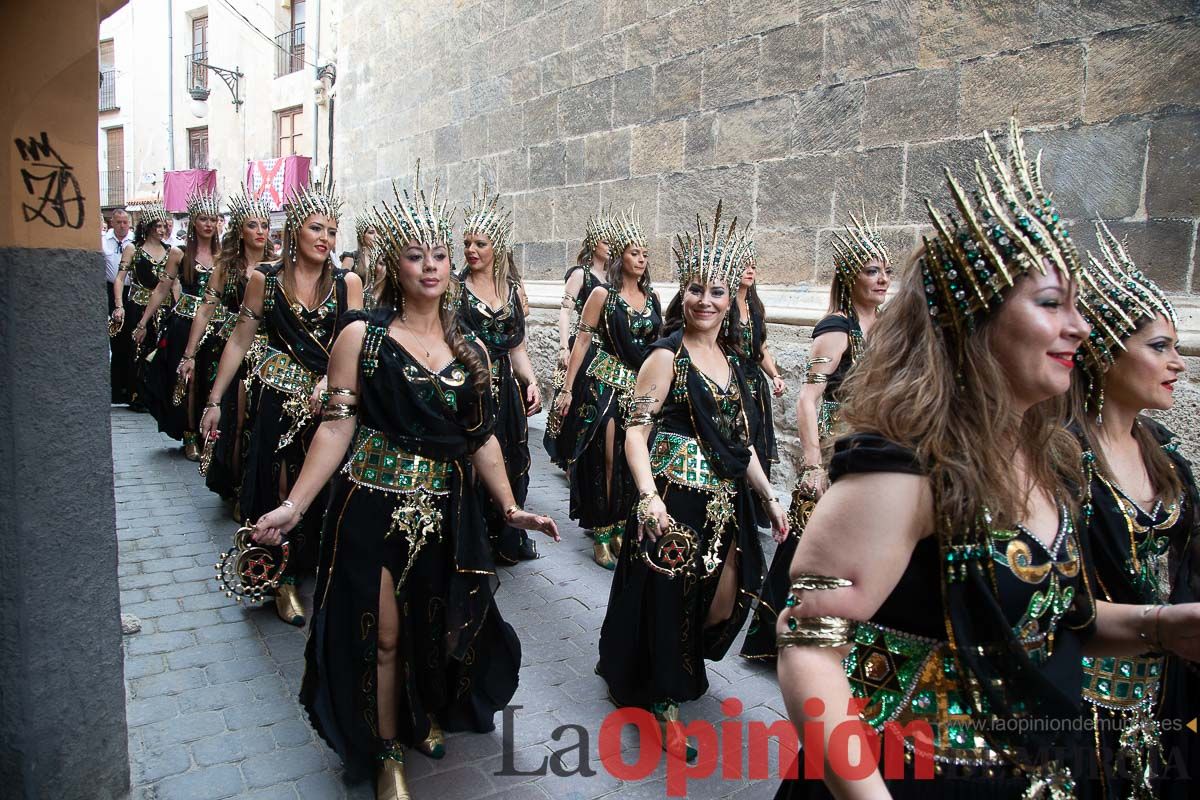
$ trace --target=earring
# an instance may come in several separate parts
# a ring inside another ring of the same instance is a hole
[[[399,297],[398,309],[401,321],[404,322],[406,321],[405,303],[405,296],[401,293]]]
[[[722,336],[724,337],[728,336],[729,331],[730,327],[729,314],[728,311],[723,318],[722,327]]]

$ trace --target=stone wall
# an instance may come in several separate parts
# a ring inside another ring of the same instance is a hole
[[[453,200],[465,200],[484,180],[498,186],[515,215],[518,262],[529,279],[557,279],[576,252],[584,219],[604,206],[636,206],[652,241],[651,271],[660,280],[668,277],[671,238],[700,212],[708,213],[722,197],[728,210],[752,222],[762,257],[760,281],[770,284],[808,283],[817,294],[829,274],[829,236],[848,213],[863,208],[878,220],[896,253],[916,245],[926,217],[924,199],[947,205],[942,165],[967,181],[985,129],[999,132],[1014,107],[1029,132],[1026,142],[1045,151],[1045,177],[1081,245],[1092,242],[1089,218],[1108,219],[1143,267],[1166,289],[1194,300],[1200,161],[1200,14],[1192,0],[877,0],[862,2],[703,0],[434,0],[397,4],[389,0],[361,0],[346,5],[339,29],[339,92],[335,156],[338,181],[355,208],[390,194],[390,179],[408,180],[417,159],[446,185]],[[774,326],[771,337],[803,349],[805,329]]]

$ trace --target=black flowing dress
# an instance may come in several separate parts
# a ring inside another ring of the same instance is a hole
[[[212,270],[195,262],[190,279],[182,268],[179,276],[181,292],[179,299],[166,317],[159,331],[156,355],[143,371],[143,402],[157,422],[159,431],[177,441],[182,440],[185,433],[194,433],[198,427],[199,417],[197,411],[202,410],[208,392],[201,393],[202,386],[192,395],[192,408],[188,409],[188,395],[185,393],[180,403],[176,404],[173,397],[178,379],[178,368],[186,351],[193,321],[205,294]],[[188,425],[189,410],[192,414],[192,426]]]
[[[569,412],[566,418],[562,419],[560,429],[554,436],[549,424],[543,438],[543,445],[552,462],[565,471],[568,466],[569,455],[573,453],[578,434],[579,416]],[[593,289],[599,286],[608,286],[605,282],[595,276],[590,266],[577,264],[568,269],[563,279],[565,284],[576,270],[581,270],[583,275],[581,287],[574,299],[574,308],[569,331],[568,348],[573,348],[577,333],[578,323],[584,306]],[[595,354],[596,346],[594,341],[586,352],[571,389],[573,397],[580,397],[585,389],[587,380],[587,371]],[[576,515],[573,509],[571,515],[574,519]]]
[[[463,293],[459,319],[462,329],[475,335],[487,349],[491,362],[491,384],[496,407],[495,434],[503,452],[507,475],[516,503],[523,506],[528,494],[530,458],[528,443],[528,420],[525,412],[524,391],[513,371],[510,352],[525,341],[526,326],[518,286],[510,282],[508,295],[500,309],[494,310],[469,290],[464,276],[462,280]],[[511,565],[518,561],[518,552],[528,535],[525,531],[506,524],[502,511],[489,502],[486,488],[481,482],[477,487],[487,520],[488,533],[498,559]]]
[[[314,309],[307,309],[287,295],[281,277],[282,263],[260,265],[257,269],[266,277],[260,333],[266,333],[265,347],[260,347],[253,377],[257,385],[253,418],[245,458],[240,501],[242,515],[253,521],[280,504],[280,475],[285,474],[289,486],[296,482],[320,417],[308,414],[308,400],[319,380],[325,376],[335,335],[347,310],[346,271],[334,268],[330,292]],[[292,552],[284,576],[292,579],[312,570],[315,564],[321,515],[312,513],[288,535]],[[313,501],[313,508],[324,508],[324,494]]]
[[[244,419],[239,419],[239,390],[247,380],[247,363],[250,359],[250,353],[238,368],[232,381],[220,401],[222,433],[213,446],[212,458],[205,475],[206,486],[213,492],[228,500],[234,499],[239,495],[246,442],[247,430]],[[195,373],[205,388],[201,396],[206,402],[217,373],[224,348],[237,324],[247,281],[231,265],[227,265],[224,287],[210,287],[208,293],[211,297],[219,290],[219,299],[203,343],[196,355]],[[236,441],[240,422],[243,433],[241,445]],[[252,404],[247,398],[247,408]]]
[[[672,578],[649,567],[642,552],[660,549],[648,539],[638,546],[636,512],[629,515],[599,642],[599,671],[617,705],[647,707],[661,703],[679,703],[699,699],[709,689],[704,660],[721,660],[742,626],[762,577],[763,560],[755,519],[756,500],[745,476],[751,457],[751,433],[755,411],[737,354],[729,354],[730,380],[727,387],[719,387],[692,363],[679,330],[652,345],[675,353],[672,384],[651,438],[650,460],[656,486],[671,518],[690,529],[692,544],[660,553],[657,564],[677,555],[685,566],[682,574]],[[734,555],[738,589],[733,613],[724,621],[704,627],[724,566]]]
[[[476,391],[467,367],[455,360],[433,373],[386,333],[395,311],[380,308],[369,313],[350,311],[347,321],[366,319],[368,326],[360,363],[358,421],[349,456],[330,484],[330,501],[324,523],[313,619],[300,698],[316,731],[341,757],[352,780],[371,776],[379,749],[376,660],[381,573],[386,568],[393,582],[400,617],[395,700],[399,742],[412,747],[428,736],[430,714],[448,731],[492,731],[494,714],[511,700],[517,686],[521,647],[515,632],[501,617],[493,597],[496,579],[470,456],[494,432],[494,402],[489,392]],[[482,360],[484,349],[469,339]]]
[[[927,726],[933,738],[931,777],[917,777],[916,766],[908,760],[889,771],[880,760],[888,790],[893,798],[1000,798],[1018,800],[1031,785],[1031,774],[1049,766],[1048,757],[1069,768],[1075,779],[1075,796],[1084,797],[1088,739],[1072,725],[1079,712],[1082,648],[1095,629],[1094,604],[1083,565],[1081,537],[1069,508],[1061,505],[1059,531],[1049,547],[1021,524],[1008,531],[988,527],[987,545],[967,559],[933,535],[918,542],[896,586],[870,620],[856,624],[844,666],[853,697],[865,703],[859,717],[880,733],[886,724]],[[846,475],[877,472],[924,474],[913,452],[879,436],[863,433],[839,439],[829,470],[832,482]],[[784,780],[776,800],[832,796],[820,778]],[[1019,769],[997,753],[997,745],[1022,760]],[[904,738],[905,754],[912,754],[913,737]],[[884,753],[900,744],[884,743]],[[946,632],[954,630],[953,645]]]
[[[803,528],[802,514],[798,513],[798,506],[807,500],[802,492],[794,491],[789,518],[792,527],[787,538],[778,545],[769,568],[740,654],[747,659],[774,661],[776,657],[775,640],[775,622],[789,594],[791,562]],[[820,320],[813,330],[812,339],[833,332],[847,334],[850,343],[833,372],[829,374],[818,415],[818,434],[822,442],[828,439],[836,426],[841,398],[841,385],[852,364],[862,354],[863,338],[857,321],[837,314],[831,314]],[[766,395],[766,406],[770,408],[770,391]],[[764,387],[771,386],[768,380]]]
[[[637,373],[661,331],[662,317],[657,295],[651,290],[643,310],[633,309],[615,289],[610,289],[597,327],[600,332],[594,335],[595,351],[586,371],[582,391],[573,392],[569,414],[576,419],[576,440],[567,461],[570,468],[570,515],[583,528],[601,534],[620,534],[636,497],[624,455],[625,407],[632,398]],[[616,426],[610,491],[606,466],[606,429],[610,420]]]
[[[765,473],[770,477],[771,465],[779,460],[773,421],[772,396],[773,384],[762,366],[767,329],[765,315],[756,309],[753,304],[748,303],[749,319],[740,321],[739,342],[739,356],[743,364],[748,387],[758,415],[759,424],[753,440],[756,454]]]
[[[144,355],[156,345],[158,328],[155,319],[149,320],[142,345],[136,344],[131,336],[151,298],[153,291],[165,274],[170,249],[164,245],[164,253],[160,260],[154,261],[140,245],[136,245],[130,271],[130,287],[124,302],[125,316],[121,331],[110,342],[111,353],[110,376],[115,397],[119,396],[136,405],[145,403],[140,394],[141,374],[145,366]]]
[[[1196,667],[1174,656],[1149,651],[1135,657],[1084,657],[1084,717],[1097,731],[1093,744],[1097,761],[1092,783],[1092,796],[1126,800],[1138,789],[1163,797],[1193,797],[1200,774],[1200,748],[1192,740],[1196,735],[1179,725],[1196,717],[1200,688]],[[1136,423],[1148,427],[1169,458],[1185,487],[1184,494],[1169,504],[1157,503],[1149,511],[1140,507],[1115,483],[1094,469],[1094,456],[1087,450],[1083,459],[1091,477],[1089,503],[1085,510],[1089,536],[1088,561],[1098,599],[1134,605],[1160,605],[1195,601],[1193,544],[1197,531],[1197,490],[1189,462],[1179,454],[1176,437],[1162,425],[1143,417]]]

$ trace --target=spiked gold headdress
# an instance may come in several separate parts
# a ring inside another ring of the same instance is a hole
[[[249,219],[270,220],[271,210],[264,198],[252,196],[243,183],[241,191],[227,199],[230,216],[230,227],[234,230],[240,230],[241,226]]]
[[[995,308],[1018,279],[1033,270],[1046,274],[1046,261],[1066,278],[1078,277],[1080,269],[1078,252],[1040,180],[1041,154],[1031,164],[1027,159],[1015,116],[1009,122],[1010,153],[1007,164],[986,132],[983,137],[988,156],[988,170],[977,160],[974,167],[978,186],[972,202],[949,170],[944,169],[960,219],[943,217],[927,198],[926,204],[936,235],[924,239],[924,252],[919,260],[930,316],[959,349],[980,318]]]
[[[861,220],[850,213],[851,224],[845,225],[844,232],[834,232],[831,241],[835,271],[834,280],[837,285],[837,305],[839,310],[848,316],[854,316],[852,289],[858,274],[874,259],[885,265],[891,260],[876,226],[868,223],[864,206]]]
[[[635,210],[631,207],[628,213],[622,212],[618,215],[611,215],[603,220],[604,229],[600,238],[608,243],[610,250],[610,257],[619,257],[628,246],[635,245],[646,248],[647,239],[638,219]]]
[[[286,227],[293,231],[297,231],[309,215],[318,214],[332,218],[336,222],[340,220],[343,201],[336,195],[332,178],[324,182],[320,182],[307,186],[293,188],[282,206],[286,216]]]
[[[200,216],[209,216],[216,217],[220,216],[220,196],[214,191],[200,190],[195,191],[186,199],[187,214],[192,218]]]
[[[724,230],[721,219],[722,205],[719,201],[710,229],[698,214],[696,218],[696,232],[677,236],[674,253],[676,261],[676,274],[681,292],[693,281],[707,285],[717,281],[725,282],[726,286],[736,291],[746,264],[746,243],[744,237],[738,233],[736,216]]]
[[[491,240],[495,254],[494,269],[498,268],[503,256],[510,251],[513,226],[511,213],[501,207],[499,194],[489,195],[486,188],[483,194],[474,196],[471,205],[464,210],[464,235],[481,232]]]
[[[370,216],[371,224],[375,226],[378,233],[376,247],[388,266],[389,276],[393,276],[394,265],[399,263],[402,253],[413,242],[452,249],[453,224],[452,215],[445,198],[439,197],[439,187],[436,182],[431,196],[427,197],[420,183],[419,165],[412,192],[400,190],[393,181],[394,205],[384,200],[375,206]]]
[[[166,210],[161,201],[156,200],[142,207],[140,214],[140,220],[148,225],[157,222],[171,222],[173,218]]]
[[[364,211],[355,215],[355,223],[356,243],[362,241],[363,236],[367,230],[375,226],[375,222],[372,218],[370,211]]]
[[[1161,314],[1177,327],[1178,319],[1174,308],[1160,288],[1137,267],[1124,248],[1102,221],[1096,224],[1100,257],[1088,251],[1088,262],[1082,270],[1078,307],[1091,326],[1091,332],[1081,351],[1081,364],[1088,381],[1088,407],[1099,414],[1103,404],[1103,375],[1115,360],[1126,339],[1134,333],[1141,322]]]
[[[585,225],[583,243],[584,256],[589,261],[593,256],[597,245],[602,242],[607,243],[605,237],[612,215],[606,211],[589,218]]]

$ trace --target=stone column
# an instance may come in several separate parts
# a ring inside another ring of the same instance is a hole
[[[117,569],[106,335],[97,169],[98,18],[123,4],[123,0],[90,3],[73,0],[5,3],[7,45],[0,53],[0,110],[0,194],[0,490],[0,788],[0,795],[13,798],[117,798],[129,788]]]

